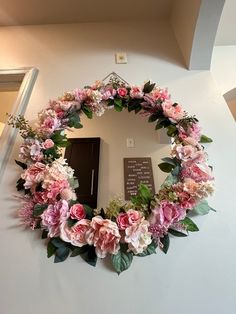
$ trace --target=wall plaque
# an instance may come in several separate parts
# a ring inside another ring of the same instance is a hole
[[[137,194],[138,186],[141,182],[142,183],[148,186],[153,193],[154,194],[155,193],[155,189],[153,175],[152,165],[151,158],[149,157],[140,157],[136,158],[124,158],[124,182],[125,196],[125,200],[130,200],[131,197]]]

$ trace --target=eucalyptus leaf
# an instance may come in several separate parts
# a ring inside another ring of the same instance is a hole
[[[177,183],[178,181],[178,177],[173,175],[171,172],[166,178],[161,187],[168,186],[170,186]]]
[[[119,251],[116,255],[111,255],[111,257],[112,263],[117,273],[119,274],[124,271],[128,269],[130,266],[132,262],[133,258],[133,254],[130,252],[123,252]]]
[[[210,210],[216,211],[212,208],[211,208],[206,200],[204,200],[202,201],[195,206],[195,207],[191,210],[197,214],[201,215],[205,215],[209,213]]]

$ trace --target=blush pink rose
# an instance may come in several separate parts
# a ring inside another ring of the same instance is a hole
[[[140,212],[132,209],[131,209],[127,211],[128,219],[130,225],[132,225],[138,223],[142,220],[142,216]]]
[[[128,92],[126,88],[121,88],[123,87],[117,89],[117,91],[118,95],[122,98],[124,98],[127,94]]]
[[[142,98],[144,94],[141,88],[137,86],[132,86],[130,92],[130,97],[133,98],[138,98],[138,99]]]
[[[163,102],[162,105],[164,115],[170,119],[171,120],[175,122],[179,121],[180,120],[184,117],[184,111],[182,107],[178,104],[171,104],[173,103],[169,100],[167,100]]]
[[[86,234],[86,239],[88,244],[90,245],[94,245],[96,253],[99,258],[104,258],[108,253],[113,254],[117,254],[119,250],[120,247],[119,242],[121,237],[119,231],[117,224],[108,219],[104,219],[100,216],[95,216],[94,218],[93,216],[90,226],[90,228]]]
[[[124,230],[130,225],[129,220],[129,218],[127,213],[120,213],[117,218],[116,220],[119,228],[120,230]]]
[[[45,140],[45,142],[43,144],[43,148],[46,149],[52,148],[54,146],[54,142],[50,139],[49,139]]]
[[[77,204],[73,205],[70,209],[70,216],[73,220],[74,219],[80,220],[86,217],[86,213],[83,205],[81,204]]]
[[[86,235],[90,227],[90,220],[86,219],[82,219],[79,221],[74,225],[70,228],[65,220],[60,226],[60,237],[63,241],[68,242],[75,246],[81,247],[87,244]]]

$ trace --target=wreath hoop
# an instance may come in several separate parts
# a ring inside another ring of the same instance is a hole
[[[212,209],[207,203],[206,198],[213,193],[213,186],[214,180],[211,167],[207,163],[207,155],[201,143],[210,143],[211,139],[201,133],[198,121],[195,116],[189,116],[183,109],[181,105],[172,102],[167,90],[159,87],[149,81],[142,86],[131,86],[114,72],[104,79],[110,78],[109,82],[97,81],[94,85],[68,92],[56,100],[49,101],[48,106],[39,113],[37,126],[33,128],[23,116],[9,116],[8,124],[19,129],[23,140],[20,150],[20,161],[15,162],[24,169],[16,185],[17,189],[20,193],[23,204],[19,211],[19,216],[24,225],[34,230],[42,229],[42,238],[47,240],[47,257],[54,256],[54,263],[65,261],[68,256],[74,257],[79,255],[90,265],[95,266],[98,258],[103,258],[110,254],[115,271],[119,274],[130,267],[134,256],[145,256],[155,253],[158,246],[166,254],[168,250],[170,239],[169,235],[180,237],[186,237],[188,233],[198,231],[198,226],[189,218],[189,213],[206,214]],[[155,130],[166,128],[168,136],[172,138],[172,145],[171,156],[162,159],[159,168],[169,174],[157,194],[153,195],[146,185],[140,184],[137,195],[128,202],[118,199],[112,200],[105,210],[92,209],[84,204],[80,204],[75,194],[75,188],[79,186],[73,170],[62,157],[61,149],[69,144],[64,130],[71,128],[81,128],[80,115],[85,114],[90,120],[94,114],[100,117],[108,108],[114,108],[118,113],[124,109],[148,117],[148,122],[155,123]]]

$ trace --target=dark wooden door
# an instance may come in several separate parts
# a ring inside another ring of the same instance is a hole
[[[75,138],[73,139],[69,139],[71,145],[66,148],[65,157],[67,159],[68,163],[75,171],[75,175],[78,179],[79,183],[79,186],[76,190],[77,197],[80,203],[89,205],[90,207],[95,208],[97,207],[97,198],[98,182],[99,162],[100,138]]]

